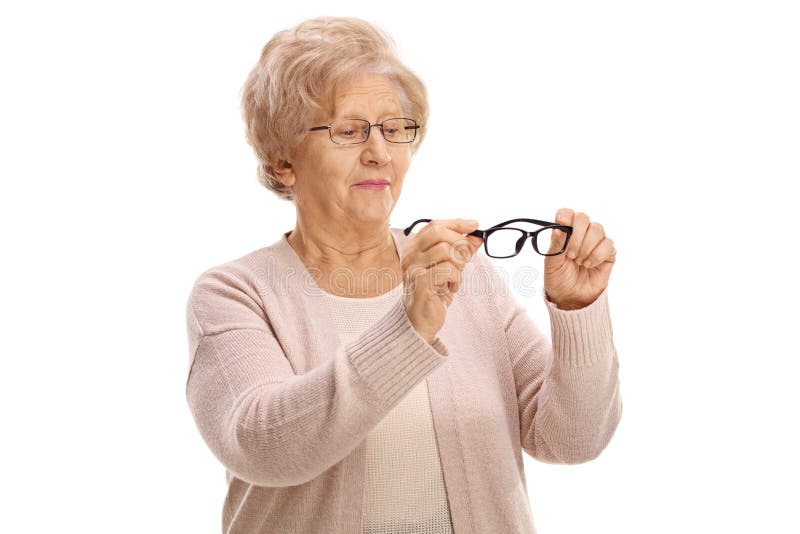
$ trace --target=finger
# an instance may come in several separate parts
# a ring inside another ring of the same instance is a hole
[[[557,211],[555,220],[556,224],[568,225],[571,226],[574,215],[573,209],[566,208],[562,208]]]
[[[457,293],[462,283],[463,279],[463,268],[453,265],[452,269],[452,273],[449,282],[450,288],[450,292],[453,294]]]
[[[567,233],[560,230],[554,230],[552,236],[551,235],[550,247],[547,252],[549,254],[553,254],[562,250],[567,237]],[[574,211],[568,208],[562,208],[557,211],[555,219],[555,223],[561,225],[572,226]]]
[[[460,261],[468,261],[473,251],[470,245],[470,240],[466,238],[475,236],[465,236],[465,233],[473,231],[477,228],[477,222],[471,223],[462,219],[457,220],[447,220],[433,221],[420,231],[415,238],[418,240],[417,250],[421,252],[425,252],[439,243],[443,242],[450,245],[449,256],[455,260]]]
[[[614,248],[613,241],[609,238],[606,237],[594,248],[583,262],[582,266],[586,268],[591,268],[611,259],[613,260],[613,256],[616,252]]]
[[[588,215],[582,212],[577,212],[573,215],[571,226],[574,228],[566,251],[567,256],[574,260],[576,259],[581,249],[582,244],[590,223]]]
[[[462,268],[470,258],[472,254],[467,241],[460,237],[454,244],[446,241],[440,241],[424,251],[418,251],[414,257],[409,260],[409,263],[427,268],[442,262],[450,261]]]
[[[416,236],[421,249],[424,250],[440,240],[445,240],[452,241],[465,235],[475,230],[478,226],[477,221],[473,221],[464,219],[447,219],[445,220],[433,220],[420,230]]]
[[[605,237],[605,233],[601,224],[596,222],[591,222],[584,236],[576,261],[577,265],[582,265],[584,260],[587,258],[594,249]]]
[[[476,236],[467,235],[466,238],[470,245],[471,249],[473,255],[479,249],[483,243],[483,238]]]
[[[552,232],[550,239],[550,247],[546,252],[549,254],[554,254],[561,251],[564,247],[564,244],[567,238],[567,232],[559,229],[555,229],[550,232]],[[563,224],[562,222],[557,224]]]
[[[449,281],[453,273],[457,273],[460,278],[463,268],[449,260],[434,264],[427,267],[417,264],[410,266],[405,272],[408,278],[417,284],[423,284],[432,287],[436,285],[441,285]]]
[[[427,272],[421,275],[429,287],[438,295],[442,295],[448,292],[457,292],[462,280],[462,271],[450,262],[444,262],[433,267],[427,270]]]

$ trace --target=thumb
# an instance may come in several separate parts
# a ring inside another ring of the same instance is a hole
[[[572,219],[572,211],[566,208],[562,208],[557,211],[555,222],[556,224],[565,225],[571,225]]]
[[[559,252],[563,248],[567,238],[567,234],[564,230],[556,229],[551,230],[550,245],[548,254]],[[571,222],[570,214],[568,210],[562,209],[557,212],[555,222],[556,224],[569,226]]]
[[[548,254],[553,254],[559,252],[563,249],[566,239],[567,234],[564,230],[558,229],[553,229],[548,231],[551,233],[550,240],[550,246],[548,250]]]
[[[474,255],[475,251],[479,249],[483,241],[481,237],[474,236],[469,235],[466,237],[471,247],[471,250]]]

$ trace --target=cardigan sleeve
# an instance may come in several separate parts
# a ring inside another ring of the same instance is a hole
[[[303,374],[296,374],[273,330],[259,294],[244,274],[221,270],[208,270],[197,279],[188,299],[186,313],[190,360],[186,384],[186,399],[200,434],[217,459],[237,477],[255,485],[276,487],[299,485],[315,478],[349,455],[402,397],[437,367],[446,361],[447,349],[440,339],[429,343],[413,328],[401,300],[357,339],[348,344],[330,347],[331,358]],[[283,317],[284,320],[303,321],[304,317]]]
[[[609,443],[620,421],[622,408],[618,376],[618,357],[613,343],[606,288],[594,302],[579,310],[562,310],[542,295],[550,315],[552,343],[540,330],[506,284],[491,265],[489,271],[495,282],[497,290],[492,292],[505,336],[514,376],[520,422],[521,447],[531,456],[546,463],[571,464],[586,462],[596,458]]]

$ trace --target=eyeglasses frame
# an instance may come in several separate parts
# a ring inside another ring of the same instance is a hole
[[[372,127],[377,125],[380,129],[382,137],[388,142],[396,144],[408,144],[414,142],[417,136],[417,132],[421,127],[414,118],[402,117],[392,117],[386,119],[380,123],[370,124],[368,120],[357,118],[346,118],[333,120],[327,125],[311,127],[308,131],[328,130],[329,136],[333,143],[339,145],[352,145],[361,144],[367,142],[370,136]],[[332,139],[332,123],[343,120],[358,120],[366,122],[368,126],[367,136],[364,140],[353,143],[338,143]],[[411,120],[415,125],[405,129],[413,129],[414,135],[412,139],[408,141],[392,141],[386,138],[383,129],[383,122],[395,119]]]
[[[519,254],[528,238],[532,238],[532,244],[535,251],[542,256],[553,256],[562,254],[565,252],[574,227],[540,220],[524,218],[515,218],[498,224],[486,229],[477,229],[467,234],[465,234],[483,238],[484,249],[488,257],[499,259],[511,258]],[[518,240],[516,246],[516,251],[513,255],[505,256],[494,256],[489,253],[487,243],[487,237],[491,235],[495,230],[503,229],[509,224],[516,222],[527,222],[542,226],[544,227],[534,231],[528,231],[518,228],[513,228],[525,234],[525,237]],[[558,252],[549,254],[540,252],[538,248],[536,235],[540,232],[549,229],[558,229],[564,231],[567,235],[562,250]],[[407,236],[416,225],[423,222],[431,222],[433,219],[418,219],[402,231]]]

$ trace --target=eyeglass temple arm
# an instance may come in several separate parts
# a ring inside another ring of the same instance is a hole
[[[413,223],[403,230],[404,235],[408,235],[417,224],[425,222],[431,222],[433,219],[419,219],[413,222]],[[477,229],[465,235],[471,235],[483,238],[484,236],[484,230]]]
[[[425,222],[430,222],[433,220],[431,219],[419,219],[415,221],[410,225],[403,230],[405,236],[406,235],[407,236],[417,224]]]

